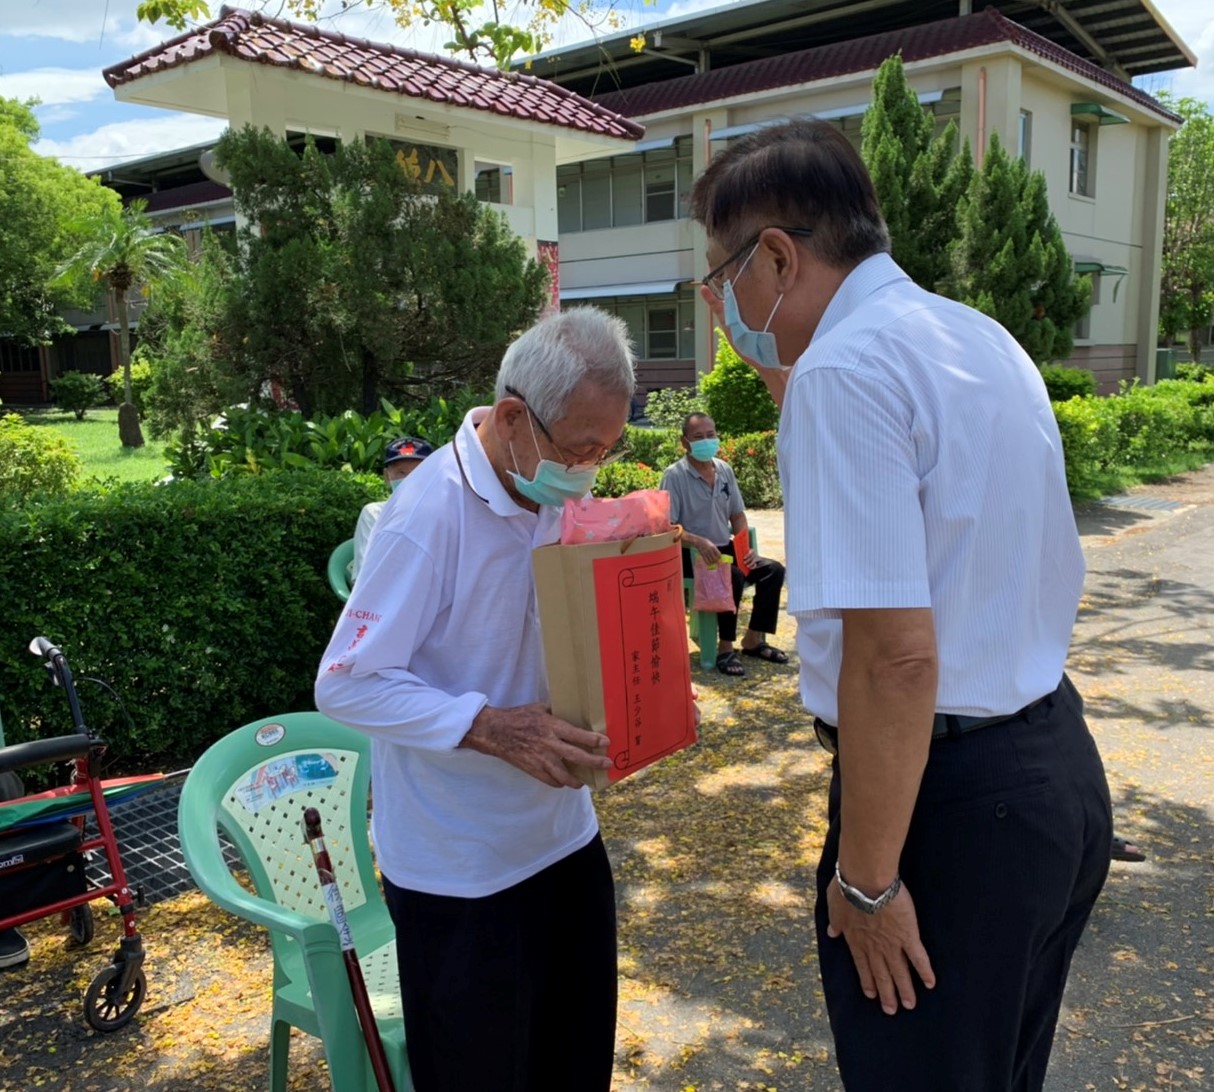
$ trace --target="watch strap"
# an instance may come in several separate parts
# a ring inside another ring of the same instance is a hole
[[[842,875],[836,860],[835,878],[844,897],[849,903],[864,913],[869,915],[876,914],[895,898],[902,885],[900,874],[896,874],[891,884],[877,896],[871,897],[847,882]]]

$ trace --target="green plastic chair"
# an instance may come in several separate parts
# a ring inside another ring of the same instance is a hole
[[[685,606],[689,615],[689,627],[692,640],[700,646],[700,666],[707,671],[716,667],[718,636],[717,614],[713,612],[695,611],[690,608],[694,600],[694,578],[684,578],[684,589]],[[757,550],[757,535],[755,527],[749,526],[749,541],[752,552]],[[692,550],[693,560],[697,551]]]
[[[373,1008],[398,1092],[411,1092],[399,986],[394,929],[379,888],[368,835],[370,739],[313,711],[266,718],[243,726],[212,745],[195,764],[182,789],[178,813],[179,835],[184,858],[199,888],[219,907],[269,930],[274,964],[269,1077],[270,1092],[286,1092],[290,1027],[322,1039],[334,1092],[373,1092],[377,1087],[351,994],[337,931],[333,929],[301,824],[305,807],[317,807]],[[224,859],[220,831],[234,844],[248,870],[255,893],[238,883]]]
[[[347,601],[351,591],[350,568],[354,555],[354,541],[352,537],[339,544],[330,555],[327,568],[327,575],[330,586],[334,592],[342,602]]]

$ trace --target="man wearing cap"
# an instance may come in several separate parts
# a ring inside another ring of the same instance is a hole
[[[383,476],[390,491],[394,492],[432,451],[431,445],[423,440],[411,437],[404,437],[390,441],[385,449]],[[371,502],[364,506],[358,519],[354,535],[354,554],[350,569],[350,581],[354,581],[362,567],[372,532],[384,509],[386,502]]]

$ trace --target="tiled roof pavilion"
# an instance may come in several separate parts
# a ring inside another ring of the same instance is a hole
[[[464,62],[359,39],[226,6],[216,20],[103,70],[103,77],[121,98],[147,102],[145,94],[136,94],[133,84],[165,84],[158,78],[184,66],[199,66],[224,57],[307,74],[440,107],[454,107],[507,119],[552,126],[599,139],[633,141],[644,135],[644,127],[553,83],[532,76],[482,68]],[[195,101],[176,101],[165,85],[155,104],[221,115],[226,112],[201,93]]]

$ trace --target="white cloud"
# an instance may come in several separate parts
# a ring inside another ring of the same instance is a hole
[[[82,69],[70,69],[49,67],[0,75],[0,96],[24,100],[33,97],[38,98],[43,105],[50,106],[90,101],[109,94],[109,90],[101,75],[100,68]]]
[[[1191,97],[1207,103],[1214,109],[1214,17],[1208,0],[1157,0],[1157,7],[1164,19],[1197,58],[1197,66],[1140,78],[1134,82],[1150,93],[1167,90],[1179,97]]]
[[[86,171],[96,170],[119,163],[216,139],[228,125],[223,119],[187,114],[169,114],[162,117],[144,118],[105,125],[91,132],[83,133],[61,141],[42,139],[32,147],[39,154],[56,157],[65,163]]]
[[[103,49],[109,44],[117,44],[136,52],[154,45],[174,32],[165,33],[165,27],[154,28],[138,22],[135,14],[139,0],[37,0],[4,0],[3,35],[18,37],[48,37],[76,43],[96,43]]]

